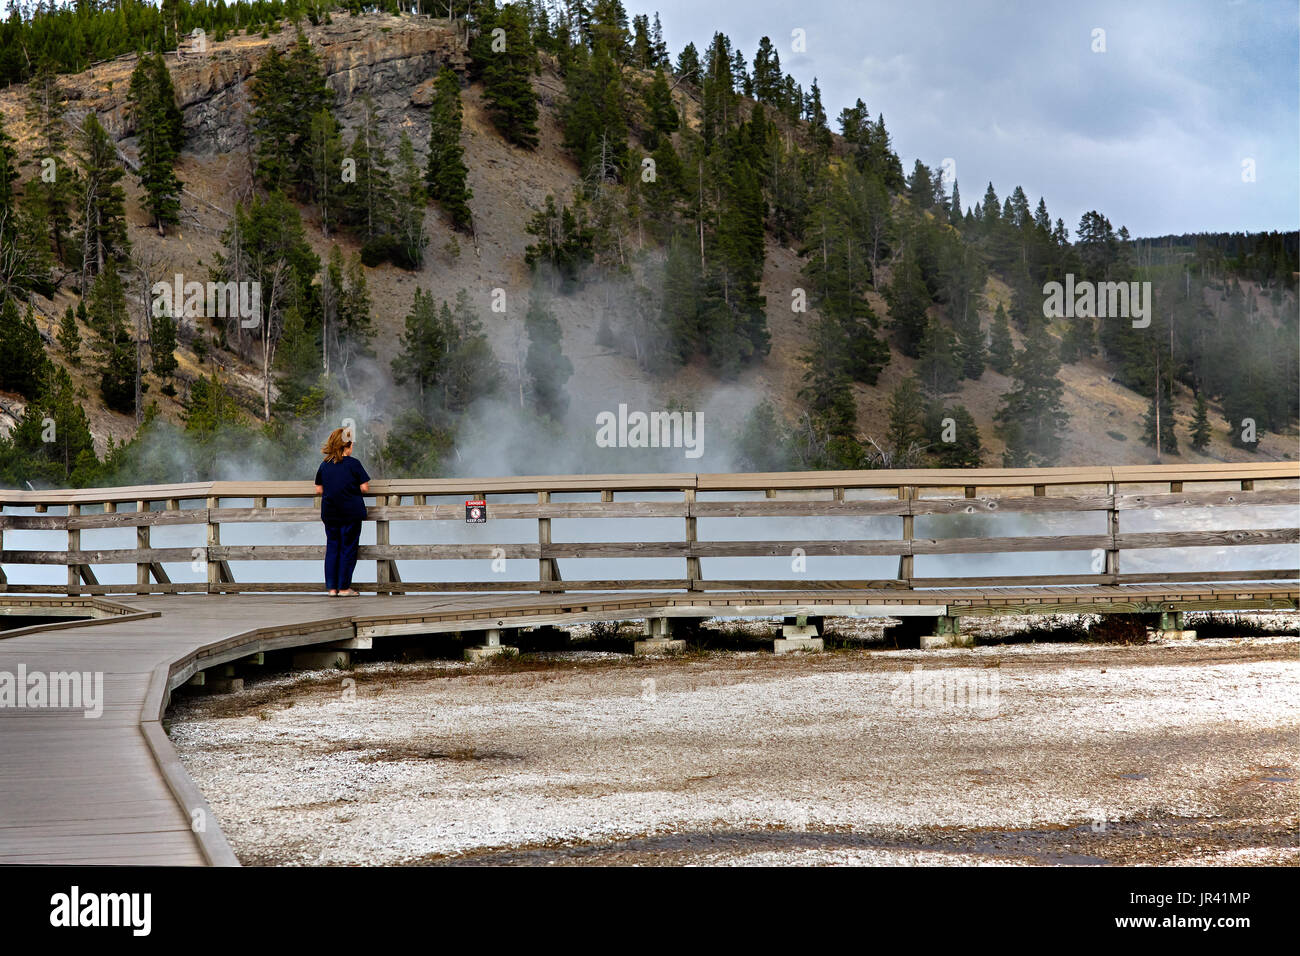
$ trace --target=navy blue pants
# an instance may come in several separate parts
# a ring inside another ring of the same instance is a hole
[[[346,590],[350,588],[358,554],[358,546],[362,523],[358,522],[347,525],[325,525],[327,539],[324,576],[327,590]]]

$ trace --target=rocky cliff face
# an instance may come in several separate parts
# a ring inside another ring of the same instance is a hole
[[[367,96],[373,104],[383,131],[395,140],[398,128],[407,128],[418,145],[420,129],[426,130],[427,80],[446,63],[462,73],[467,63],[463,33],[451,21],[412,16],[399,18],[376,15],[347,16],[335,15],[331,24],[303,24],[304,32],[321,58],[329,84],[338,95],[337,115],[346,128],[360,120]],[[296,41],[294,26],[290,25],[266,40],[258,36],[237,36],[220,42],[189,43],[190,50],[167,56],[187,132],[186,150],[199,155],[213,155],[245,149],[249,138],[247,122],[250,100],[246,84],[271,45],[284,51]],[[107,130],[119,140],[129,139],[134,131],[127,116],[126,97],[136,57],[127,56],[98,66],[70,80],[66,77],[71,110],[78,115],[93,109]]]

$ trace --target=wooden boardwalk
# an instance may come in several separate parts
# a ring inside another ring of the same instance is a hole
[[[117,597],[97,601],[0,595],[0,603],[50,613],[62,604],[81,614],[91,605],[109,618],[87,625],[42,625],[0,633],[0,672],[98,671],[104,674],[103,716],[88,720],[81,711],[0,708],[0,864],[237,864],[211,810],[180,764],[160,724],[171,690],[200,670],[268,650],[338,640],[340,636],[463,631],[588,620],[675,616],[815,614],[974,615],[1003,612],[1118,611],[1297,608],[1300,586],[1287,584],[1093,586],[909,591],[899,589],[769,592],[764,591],[442,595],[336,598],[312,595],[208,595]]]

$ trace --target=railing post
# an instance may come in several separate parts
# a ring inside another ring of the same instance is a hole
[[[4,551],[4,533],[3,510],[3,505],[0,503],[0,552]],[[0,563],[0,591],[7,589],[7,579],[3,569],[3,565]]]
[[[555,559],[544,554],[552,541],[551,518],[538,516],[539,569],[539,591],[546,592],[563,589],[550,588],[545,586],[562,580]],[[551,498],[551,491],[538,491],[538,505],[550,504]]]
[[[80,529],[74,529],[71,524],[71,519],[80,515],[80,505],[70,503],[67,507],[68,526],[67,533],[67,550],[68,554],[67,577],[67,591],[70,596],[79,593],[80,577],[80,570],[79,566],[72,557],[72,552],[80,550]]]
[[[1107,487],[1110,500],[1110,506],[1108,510],[1108,533],[1110,537],[1110,546],[1106,553],[1106,564],[1105,573],[1110,579],[1110,584],[1118,584],[1119,566],[1119,553],[1117,545],[1119,530],[1119,513],[1117,505],[1117,483],[1108,483]]]
[[[544,592],[546,583],[551,581],[551,561],[545,554],[546,546],[551,543],[551,534],[550,519],[538,516],[539,569],[539,591]],[[550,491],[537,491],[537,500],[539,505],[549,503]]]
[[[685,539],[688,551],[687,564],[687,578],[688,590],[701,590],[699,583],[702,578],[701,565],[699,556],[690,554],[697,540],[697,519],[693,512],[696,499],[696,488],[685,488],[684,495],[687,512],[687,516],[685,520]]]
[[[220,530],[219,526],[212,517],[212,512],[219,507],[219,498],[210,496],[206,500],[207,507],[206,522],[206,538],[205,563],[207,586],[208,593],[216,593],[214,586],[220,583],[220,564],[213,558],[212,549],[220,545]]]
[[[137,550],[146,551],[150,550],[150,526],[140,516],[149,510],[149,502],[145,500],[136,500],[137,521],[136,528],[136,544]],[[136,565],[137,573],[137,594],[147,594],[150,590],[150,563],[146,554]]]
[[[390,580],[390,563],[387,558],[381,557],[376,560],[376,594],[392,593],[386,586]],[[375,523],[376,527],[376,547],[384,547],[390,545],[390,534],[389,521],[385,519],[377,519]],[[386,508],[390,499],[388,495],[376,495],[376,506]]]
[[[912,513],[911,501],[916,497],[916,488],[912,486],[900,486],[898,492],[899,499],[905,502],[903,518],[903,539],[906,552],[900,555],[899,562],[898,578],[910,588],[913,575],[913,556],[911,552],[911,544],[914,532],[914,517]]]

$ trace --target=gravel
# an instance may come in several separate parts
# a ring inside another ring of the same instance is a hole
[[[712,653],[650,662],[607,651],[554,652],[504,664],[472,665],[446,661],[366,664],[347,672],[301,672],[258,679],[238,694],[181,700],[174,708],[170,735],[183,763],[206,795],[241,861],[266,864],[551,863],[869,864],[1144,863],[1253,865],[1297,862],[1297,730],[1300,725],[1300,637],[1278,636],[1128,646],[1030,643],[935,651],[849,650],[810,655]]]

